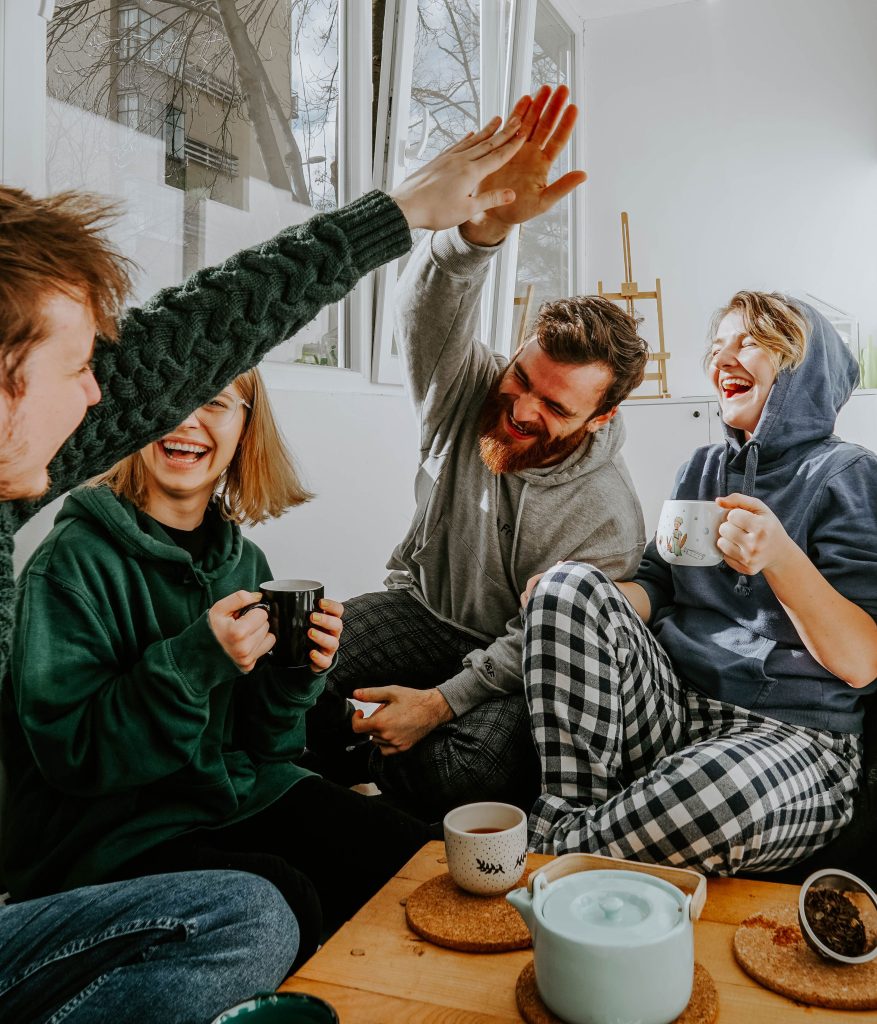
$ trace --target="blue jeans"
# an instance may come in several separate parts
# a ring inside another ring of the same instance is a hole
[[[298,943],[297,921],[276,889],[262,878],[240,872],[211,871],[168,874],[77,889],[0,908],[0,1020],[24,1024],[142,1024],[148,1020],[168,1024],[206,1024],[226,1008],[259,991],[273,990],[281,982],[295,957]]]

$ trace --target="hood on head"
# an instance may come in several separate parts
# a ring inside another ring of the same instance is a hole
[[[855,357],[828,320],[809,304],[796,299],[787,300],[804,315],[809,327],[805,358],[801,365],[793,370],[781,370],[768,397],[753,436],[759,447],[761,463],[772,461],[797,445],[825,438],[833,434],[838,413],[850,397],[859,380],[859,368]],[[734,455],[744,446],[743,433],[723,423],[724,434]]]

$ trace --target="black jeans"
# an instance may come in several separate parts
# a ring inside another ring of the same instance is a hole
[[[405,590],[394,590],[361,595],[345,602],[344,628],[337,667],[328,678],[327,689],[307,715],[307,746],[314,756],[314,769],[341,781],[374,781],[383,794],[398,806],[432,821],[442,817],[450,808],[469,802],[499,800],[514,803],[528,811],[539,793],[540,769],[532,738],[529,713],[523,693],[511,694],[486,701],[433,731],[405,753],[385,756],[377,749],[350,752],[345,749],[360,737],[352,733],[345,711],[347,699],[358,686],[398,685],[421,689],[433,688],[458,673],[467,654],[484,644],[475,637],[440,620]],[[350,772],[351,761],[362,777],[354,778]]]
[[[215,868],[228,868],[252,872],[272,882],[280,891],[297,917],[301,934],[300,948],[293,970],[313,954],[322,939],[349,918],[429,840],[439,835],[425,823],[386,804],[377,797],[367,797],[314,776],[302,779],[269,807],[237,823],[217,828],[201,828],[168,841],[126,863],[116,877],[123,878],[174,871]]]

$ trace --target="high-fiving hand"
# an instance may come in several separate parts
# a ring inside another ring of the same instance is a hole
[[[510,118],[521,118],[519,136],[525,140],[511,158],[481,182],[479,192],[493,194],[506,190],[514,191],[515,198],[511,202],[485,210],[461,225],[461,231],[466,239],[476,244],[493,245],[502,240],[514,226],[545,213],[586,179],[586,174],[579,170],[567,172],[549,186],[548,180],[553,165],[570,140],[578,115],[577,106],[568,103],[569,89],[562,85],[553,90],[547,86],[540,87],[534,97],[524,96],[515,105]]]
[[[476,216],[489,207],[512,202],[515,197],[510,188],[500,185],[489,188],[484,187],[484,180],[510,159],[526,141],[519,131],[521,124],[520,117],[513,115],[500,131],[501,119],[496,116],[478,133],[468,135],[416,171],[395,189],[390,194],[402,211],[410,227],[437,230],[456,226],[468,219]]]

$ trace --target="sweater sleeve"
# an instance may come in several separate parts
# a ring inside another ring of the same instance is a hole
[[[675,596],[671,567],[659,554],[654,538],[647,545],[633,580],[645,590],[650,602],[650,613],[649,622],[654,623],[660,611],[674,602]]]
[[[877,621],[877,457],[861,449],[861,456],[829,479],[823,489],[814,526],[808,539],[808,556],[829,583],[844,597],[865,611]]]
[[[372,192],[339,210],[316,215],[303,224],[287,228],[267,242],[234,255],[220,265],[199,270],[181,285],[162,290],[141,308],[130,309],[121,321],[119,344],[98,343],[94,369],[103,396],[50,465],[52,488],[37,504],[43,504],[177,426],[196,407],[215,395],[236,376],[256,364],[270,349],[296,333],[326,305],[339,301],[367,272],[408,251],[411,241],[407,223],[396,203],[382,192]],[[22,521],[34,512],[35,503],[23,503],[18,515]]]
[[[296,760],[302,753],[305,745],[305,715],[324,688],[326,678],[333,665],[324,673],[313,673],[309,667],[286,669],[273,666],[271,654],[264,657],[254,671],[239,681],[235,691],[235,702],[237,738],[255,764]],[[275,578],[263,551],[253,544],[256,565],[255,578],[262,581]]]
[[[214,638],[205,613],[174,638],[152,643],[133,664],[118,655],[91,595],[47,573],[30,572],[22,596],[12,658],[12,684],[20,721],[37,765],[48,782],[62,792],[85,797],[124,791],[169,775],[189,762],[209,719],[211,688],[237,678],[239,671]]]
[[[307,667],[299,669],[280,669],[267,664],[240,681],[236,697],[241,744],[255,763],[265,763],[295,760],[302,754],[305,746],[305,715],[323,690],[328,672],[316,674]]]
[[[395,335],[399,345],[409,395],[419,416],[421,449],[428,449],[445,422],[457,411],[466,407],[465,397],[474,391],[480,381],[492,379],[496,362],[495,354],[475,339],[479,332],[481,291],[495,247],[475,247],[464,240],[456,228],[425,237],[410,258],[398,285],[395,314]]]

